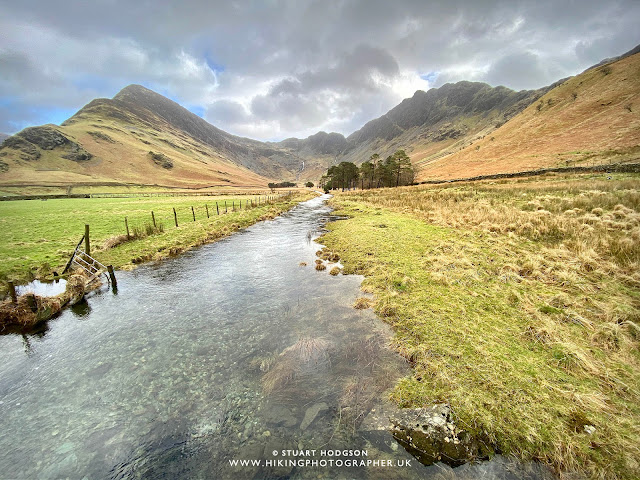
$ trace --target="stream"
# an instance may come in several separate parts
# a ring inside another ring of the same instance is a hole
[[[41,331],[28,335],[2,335],[0,344],[0,478],[31,479],[44,478],[128,479],[132,478],[293,479],[322,478],[345,479],[477,478],[526,478],[511,461],[499,457],[487,463],[455,469],[439,464],[426,468],[403,449],[388,432],[375,427],[374,415],[384,409],[385,392],[410,370],[387,346],[391,332],[370,310],[356,310],[351,306],[360,293],[361,276],[332,276],[313,267],[319,245],[312,241],[331,217],[326,195],[303,203],[275,220],[262,222],[213,244],[205,245],[174,258],[143,266],[131,272],[118,272],[117,294],[106,288],[47,323]]]

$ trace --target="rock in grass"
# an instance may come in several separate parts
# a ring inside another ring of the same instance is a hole
[[[151,151],[149,151],[149,154],[155,164],[162,167],[162,168],[169,169],[173,168],[173,162],[170,158],[163,154]]]

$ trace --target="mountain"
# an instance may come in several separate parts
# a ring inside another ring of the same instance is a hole
[[[305,180],[318,177],[327,169],[327,161],[322,159],[326,152],[336,151],[331,145],[337,135],[344,141],[343,135],[319,133],[294,145],[263,142],[235,136],[217,128],[173,101],[140,85],[129,85],[111,99],[101,98],[91,101],[60,126],[50,125],[28,128],[5,140],[0,148],[0,185],[30,184],[37,185],[105,184],[113,181],[135,184],[155,184],[174,187],[197,188],[209,186],[230,186],[264,187],[271,180]]]
[[[383,116],[369,122],[346,138],[347,148],[340,154],[340,160],[350,161],[360,163],[369,158],[372,153],[378,153],[383,159],[399,148],[404,148],[412,158],[435,158],[448,154],[452,150],[468,143],[476,136],[493,130],[523,110],[554,86],[536,90],[517,92],[502,86],[492,87],[484,83],[463,81],[453,84],[446,84],[439,88],[433,88],[426,92],[418,90],[411,98],[406,99]]]
[[[570,78],[548,91],[520,113],[493,131],[480,134],[470,143],[447,155],[439,158],[426,155],[414,149],[411,155],[418,172],[418,180],[456,178],[536,169],[546,167],[572,166],[635,161],[640,160],[640,53],[630,53],[610,62],[593,67],[578,75]]]
[[[28,128],[4,140],[0,148],[0,185],[56,185],[124,183],[192,188],[216,186],[262,187],[272,180],[315,181],[332,165],[345,160],[360,164],[376,152],[383,158],[401,148],[408,153],[417,171],[419,180],[477,175],[594,161],[627,159],[638,152],[638,124],[639,56],[637,48],[573,77],[541,89],[517,92],[505,87],[464,81],[416,93],[380,117],[369,122],[346,138],[338,133],[319,132],[304,139],[291,138],[278,142],[262,142],[232,135],[217,128],[173,101],[139,85],[130,85],[113,97],[93,100],[60,126],[50,125]]]
[[[614,57],[605,59],[594,65],[585,70],[586,71],[590,70],[609,63],[612,63],[630,56],[640,53],[640,45],[637,46],[630,50],[619,56]]]
[[[227,153],[228,145],[242,140],[222,132],[174,102],[140,86],[133,85],[125,88],[112,99],[96,99],[85,106],[60,126],[50,125],[28,128],[5,140],[0,148],[0,184],[9,185],[21,184],[44,185],[102,184],[116,182],[194,188],[209,186],[234,186],[263,187],[268,183],[264,168],[259,172],[252,171]],[[242,160],[250,164],[250,155]]]

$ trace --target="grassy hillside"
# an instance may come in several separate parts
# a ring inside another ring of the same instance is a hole
[[[418,180],[456,178],[535,169],[543,167],[586,165],[615,162],[639,161],[640,155],[640,54],[635,54],[613,63],[602,65],[571,78],[550,91],[495,131],[479,133],[471,144],[458,146],[458,151],[441,157],[433,144],[417,145],[410,154],[418,170]]]
[[[132,116],[126,122],[93,111],[85,112],[68,125],[59,127],[54,125],[36,128],[40,131],[58,133],[90,154],[91,158],[78,160],[63,158],[70,148],[65,145],[50,148],[31,147],[35,154],[31,155],[22,148],[13,148],[5,143],[0,153],[0,159],[5,165],[4,172],[0,173],[0,187],[18,184],[39,185],[67,185],[121,182],[145,185],[175,186],[186,188],[198,188],[212,186],[229,186],[264,187],[268,183],[267,179],[216,154],[211,148],[185,136],[157,118],[153,124],[147,124]],[[153,159],[162,154],[167,161],[163,163]]]
[[[270,179],[294,178],[301,165],[301,160],[285,151],[260,142],[233,136],[218,129],[174,102],[140,86],[133,85],[125,88],[112,99],[96,99],[88,104],[60,126],[50,125],[25,129],[4,142],[0,148],[0,186],[58,186],[119,183],[187,188],[224,187],[265,187]]]
[[[332,223],[321,241],[339,254],[347,272],[364,274],[363,290],[375,294],[375,311],[395,329],[394,347],[414,366],[413,374],[398,383],[391,397],[402,407],[420,407],[443,401],[451,406],[458,424],[497,445],[503,452],[547,462],[560,472],[581,471],[591,478],[640,478],[640,461],[640,176],[632,175],[561,177],[557,176],[445,187],[411,187],[338,194],[332,202],[351,219]]]

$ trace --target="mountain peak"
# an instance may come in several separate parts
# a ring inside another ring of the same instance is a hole
[[[154,91],[147,88],[141,85],[135,84],[131,84],[118,92],[113,98],[113,100],[136,103],[147,106],[150,104],[158,105],[159,104],[171,105],[175,108],[184,108],[175,102]]]
[[[118,99],[131,95],[139,95],[137,94],[149,95],[147,94],[159,95],[159,94],[141,85],[137,84],[130,84],[119,91],[113,98],[117,100]]]

